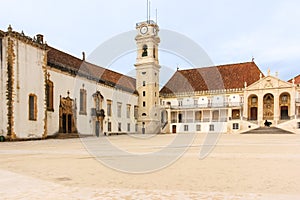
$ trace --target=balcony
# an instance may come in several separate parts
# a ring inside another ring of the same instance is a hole
[[[105,116],[105,111],[102,109],[91,108],[91,116],[98,117],[100,117],[104,118]]]
[[[242,102],[211,102],[210,103],[202,104],[186,105],[171,105],[171,108],[174,109],[187,109],[204,108],[220,108],[237,107],[241,107],[245,104]]]

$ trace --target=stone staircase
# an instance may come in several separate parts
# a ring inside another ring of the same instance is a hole
[[[262,127],[255,129],[242,133],[240,134],[295,134],[293,133],[279,128],[273,127]]]
[[[66,139],[79,138],[91,136],[93,135],[84,135],[76,133],[58,133],[58,134],[51,136],[46,137],[49,139],[49,138],[58,139]]]

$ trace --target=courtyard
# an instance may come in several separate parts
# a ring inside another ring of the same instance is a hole
[[[185,153],[172,164],[150,172],[140,173],[122,172],[117,169],[113,169],[103,163],[103,159],[92,155],[88,146],[92,143],[100,146],[106,140],[113,146],[130,153],[144,155],[155,152],[164,148],[181,134],[171,134],[167,135],[158,135],[147,138],[135,136],[122,135],[105,137],[91,137],[65,140],[53,139],[33,141],[11,142],[0,142],[0,193],[1,199],[300,199],[300,134],[221,134],[216,144],[210,153],[200,160],[200,151],[208,144],[204,142],[207,134],[197,134],[190,145],[178,145],[168,154],[160,154],[157,158],[157,162],[166,157],[172,156],[172,152],[176,153],[181,149]],[[122,156],[108,154],[106,160],[118,160]],[[131,165],[123,158],[121,165]]]

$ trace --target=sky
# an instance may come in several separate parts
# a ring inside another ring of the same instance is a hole
[[[300,0],[217,0],[207,1],[199,0],[151,0],[150,7],[150,16],[155,21],[157,8],[157,22],[160,28],[177,32],[189,38],[200,46],[207,54],[215,65],[246,62],[253,60],[266,76],[269,67],[273,76],[277,71],[281,79],[288,80],[300,74]],[[88,61],[90,56],[98,46],[115,36],[135,29],[135,22],[146,21],[147,13],[147,0],[75,0],[71,1],[65,0],[28,0],[24,1],[16,0],[0,0],[0,29],[6,31],[10,23],[14,30],[19,32],[23,30],[25,34],[32,37],[38,33],[43,34],[47,44],[77,57],[81,58],[84,50]],[[177,68],[182,69],[194,67],[184,60],[173,55],[161,52],[159,57],[162,65],[167,66],[171,75]],[[135,54],[131,53],[125,58],[121,58],[112,65],[107,67],[124,74],[130,74],[134,70]]]

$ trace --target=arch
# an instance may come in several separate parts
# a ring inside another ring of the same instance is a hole
[[[148,51],[147,53],[148,47],[145,43],[145,45],[143,45],[143,48],[142,57],[144,57],[148,56]]]
[[[290,119],[289,115],[290,103],[290,94],[288,92],[284,92],[280,94],[279,99],[280,116],[281,121],[282,120],[286,120]]]
[[[254,94],[250,95],[249,94],[248,101],[248,119],[251,120],[257,120],[258,110],[258,96]]]
[[[274,95],[270,93],[268,93],[264,95],[263,100],[263,120],[273,120],[274,118]]]
[[[212,121],[219,121],[219,110],[214,110],[212,113]]]

